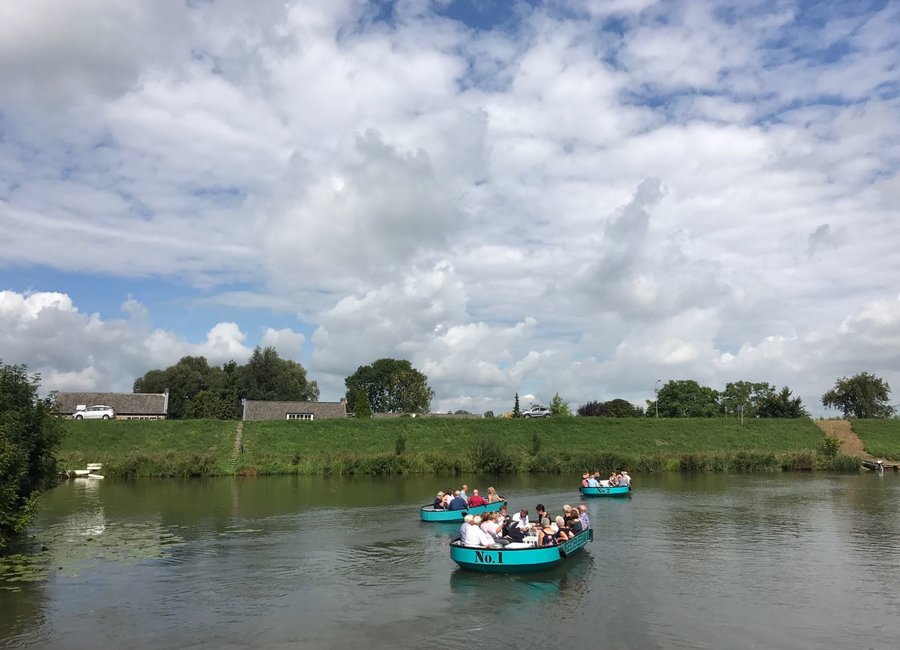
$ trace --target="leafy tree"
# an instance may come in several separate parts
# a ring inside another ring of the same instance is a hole
[[[764,418],[794,418],[809,417],[807,410],[803,407],[801,398],[792,398],[792,392],[786,385],[780,392],[771,394],[765,397],[762,401],[757,412],[758,416]]]
[[[359,367],[355,373],[345,379],[348,400],[354,390],[362,391],[367,397],[374,413],[427,413],[435,392],[427,385],[427,377],[413,367],[409,361],[385,358],[377,360],[371,365]]]
[[[572,413],[568,403],[557,392],[551,401],[549,408],[553,416],[571,416]]]
[[[618,398],[603,403],[604,415],[611,417],[617,417],[621,418],[628,417],[639,417],[643,416],[643,409],[626,400]]]
[[[353,389],[347,393],[347,405],[356,418],[372,418],[372,409],[367,396],[365,392],[359,389]]]
[[[512,413],[512,417],[517,418],[521,416],[519,396],[516,392],[515,397],[514,407]]]
[[[579,415],[584,416],[614,417],[641,417],[644,413],[643,409],[634,405],[626,400],[619,398],[600,403],[596,401],[589,402],[579,407],[577,411]]]
[[[494,418],[495,416],[494,412],[492,410],[488,410],[483,413],[483,418]]]
[[[862,419],[871,418],[888,418],[895,414],[896,409],[888,403],[891,389],[887,381],[867,372],[862,372],[849,378],[843,377],[835,382],[834,388],[824,394],[822,398],[822,406],[840,409],[845,417],[853,417]]]
[[[211,388],[215,382],[212,369],[204,357],[185,356],[172,366],[166,369],[149,371],[141,377],[135,380],[133,387],[134,393],[161,393],[169,389],[169,417],[176,419],[185,417],[189,401],[194,399],[200,392]]]
[[[659,414],[663,417],[715,417],[719,412],[719,393],[714,389],[704,386],[693,380],[674,380],[666,383],[659,391],[657,395]],[[648,412],[652,409],[648,408]]]
[[[602,416],[606,414],[602,403],[597,401],[590,401],[578,407],[577,412],[579,416]]]
[[[55,452],[62,438],[62,427],[53,405],[54,396],[41,400],[38,395],[40,376],[27,374],[27,367],[22,365],[7,365],[0,363],[0,552],[4,549],[10,539],[25,530],[35,512],[37,498],[41,492],[51,486],[56,475]]]
[[[237,381],[238,391],[243,398],[253,400],[302,401],[317,401],[319,396],[319,389],[316,382],[308,380],[306,370],[298,363],[292,360],[281,359],[273,347],[261,348],[257,346],[248,362],[240,371]]]
[[[727,383],[725,389],[721,394],[720,400],[727,413],[737,415],[742,412],[744,417],[753,418],[757,415],[761,406],[766,399],[775,393],[775,387],[770,384],[763,382],[736,381]]]

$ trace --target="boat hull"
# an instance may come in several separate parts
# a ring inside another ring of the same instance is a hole
[[[420,520],[428,522],[462,522],[466,514],[476,515],[487,512],[498,511],[508,504],[504,499],[484,506],[480,506],[458,510],[435,510],[432,505],[423,506],[420,510]]]
[[[543,571],[553,568],[582,549],[586,544],[593,541],[593,531],[590,529],[577,535],[572,539],[558,546],[546,547],[487,549],[461,546],[458,538],[450,544],[451,559],[464,569],[487,573],[526,573]]]
[[[631,486],[603,486],[599,487],[579,487],[582,496],[589,497],[620,497],[629,496],[632,490]]]

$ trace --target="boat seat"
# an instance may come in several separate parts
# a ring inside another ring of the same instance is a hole
[[[521,542],[511,542],[504,548],[509,549],[517,549],[532,548],[532,545],[527,543]]]

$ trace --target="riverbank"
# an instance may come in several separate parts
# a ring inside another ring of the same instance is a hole
[[[622,466],[639,473],[668,471],[689,472],[859,471],[860,459],[855,456],[821,454],[825,434],[812,420],[770,420],[674,419],[552,418],[543,420],[398,418],[386,420],[327,420],[312,422],[244,422],[237,441],[240,422],[209,420],[158,421],[66,421],[66,434],[58,456],[61,469],[81,467],[90,462],[101,462],[108,477],[169,477],[295,474],[299,475],[424,474],[449,475],[472,472],[495,473],[578,473],[590,468],[607,472]]]

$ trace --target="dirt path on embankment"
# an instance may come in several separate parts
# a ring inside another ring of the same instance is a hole
[[[814,422],[823,430],[825,434],[838,438],[841,442],[841,453],[848,456],[854,456],[866,459],[872,459],[871,455],[866,452],[862,441],[855,433],[852,429],[850,421],[844,420],[818,420]]]

